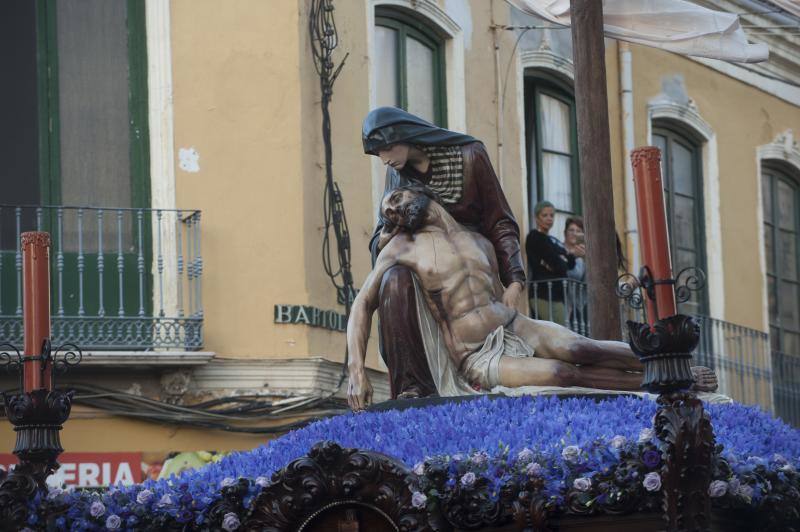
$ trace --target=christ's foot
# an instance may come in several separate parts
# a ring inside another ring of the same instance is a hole
[[[691,368],[695,382],[692,387],[693,390],[701,392],[712,392],[716,390],[718,386],[717,377],[715,373],[712,369],[702,366],[696,366]]]

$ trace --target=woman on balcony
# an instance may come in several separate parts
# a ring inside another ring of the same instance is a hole
[[[576,267],[576,259],[586,255],[583,246],[575,247],[575,253],[568,252],[563,243],[555,237],[548,234],[554,223],[555,209],[550,201],[540,201],[534,208],[536,227],[527,236],[525,245],[531,282],[529,293],[529,300],[532,317],[564,324],[566,318],[564,302],[564,287],[567,283],[568,272]]]

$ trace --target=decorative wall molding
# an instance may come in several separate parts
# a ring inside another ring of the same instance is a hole
[[[546,46],[536,50],[527,50],[520,52],[520,65],[522,69],[522,74],[524,77],[524,69],[537,68],[549,70],[561,75],[574,82],[574,67],[572,61],[555,53]]]
[[[213,394],[227,395],[238,390],[258,391],[259,393],[282,396],[315,395],[328,394],[334,391],[339,384],[343,366],[341,362],[334,362],[321,357],[310,357],[294,359],[217,359],[206,365],[195,370],[193,376],[193,392],[209,392]],[[390,393],[388,374],[384,372],[367,368],[367,374],[374,389],[374,403],[389,399]],[[347,378],[334,396],[338,398],[345,398],[347,390]]]
[[[689,99],[684,102],[677,101],[662,93],[648,103],[647,142],[652,146],[652,136],[653,122],[659,120],[667,120],[679,123],[693,132],[702,139],[703,191],[707,279],[709,300],[709,313],[712,318],[725,320],[725,310],[724,275],[720,207],[720,183],[717,138],[714,129],[700,114],[693,100]]]

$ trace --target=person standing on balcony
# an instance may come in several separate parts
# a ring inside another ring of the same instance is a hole
[[[585,251],[576,249],[580,256],[568,252],[563,243],[555,237],[548,234],[554,223],[555,211],[554,205],[548,201],[540,201],[534,208],[536,227],[527,235],[525,246],[532,285],[529,291],[529,299],[531,314],[536,319],[553,321],[559,323],[565,323],[564,293],[563,287],[569,271],[576,268],[576,258],[583,258]]]
[[[363,121],[362,138],[364,153],[379,157],[387,167],[384,196],[400,186],[422,184],[435,192],[450,215],[466,227],[481,234],[491,242],[498,260],[500,278],[504,286],[502,303],[514,309],[525,284],[525,272],[521,256],[519,228],[503,192],[483,143],[473,137],[441,128],[398,108],[382,107],[370,112]],[[407,398],[435,395],[436,389],[428,365],[416,305],[426,303],[416,301],[417,279],[410,269],[396,264],[382,276],[378,308],[381,354],[388,367],[392,397]],[[370,246],[373,264],[382,248],[398,229],[387,225],[380,212]]]
[[[586,251],[584,226],[582,217],[568,217],[565,223],[564,237],[564,246],[567,252],[575,257],[575,265],[566,272],[568,278],[578,282],[585,282],[586,271],[585,258]]]

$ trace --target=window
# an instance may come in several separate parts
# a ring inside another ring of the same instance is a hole
[[[396,9],[386,9],[378,7],[376,11],[375,24],[375,89],[377,100],[377,106],[392,106],[401,108],[442,127],[446,127],[446,110],[444,56],[444,40],[419,20]]]
[[[770,336],[773,350],[795,354],[800,353],[800,276],[799,272],[800,234],[800,183],[791,177],[789,173],[779,166],[765,165],[762,169],[762,192],[764,216],[764,232],[769,310]]]
[[[88,278],[98,263],[116,264],[116,258],[99,256],[118,250],[127,266],[123,282],[138,287],[136,238],[144,239],[145,269],[149,269],[149,215],[137,224],[136,215],[125,209],[121,222],[113,208],[149,207],[149,143],[147,117],[147,68],[144,3],[138,0],[18,0],[0,3],[0,45],[6,77],[14,82],[2,84],[0,92],[6,102],[13,102],[9,119],[0,121],[0,203],[7,207],[0,207],[0,280],[5,286],[0,301],[0,314],[17,306],[14,252],[18,244],[17,232],[41,228],[53,237],[52,272],[60,271],[59,283],[63,282],[63,312],[69,314],[97,311],[100,289],[97,282],[85,283],[84,303],[77,294],[84,273]],[[107,209],[104,213],[57,208],[51,206],[93,206]],[[107,305],[116,304],[117,287],[105,287]],[[128,298],[126,310],[137,313],[135,298]],[[63,251],[63,259],[56,265],[56,250]],[[107,274],[102,282],[111,283],[113,275]],[[148,285],[149,272],[145,273],[143,284]],[[54,294],[53,305],[61,303]],[[98,253],[101,242],[105,253]]]
[[[674,276],[686,267],[697,267],[705,271],[705,230],[704,223],[701,166],[702,157],[699,142],[666,124],[660,123],[653,128],[653,144],[661,150],[662,158],[662,172]],[[685,314],[706,314],[707,298],[706,290],[692,292],[690,301],[678,305],[678,311]]]
[[[529,173],[528,180],[529,185],[530,227],[536,227],[533,207],[538,201],[547,200],[555,205],[556,219],[550,234],[563,240],[564,222],[568,216],[581,213],[581,205],[576,124],[575,102],[571,87],[554,76],[542,72],[526,73],[525,85],[526,147]]]

